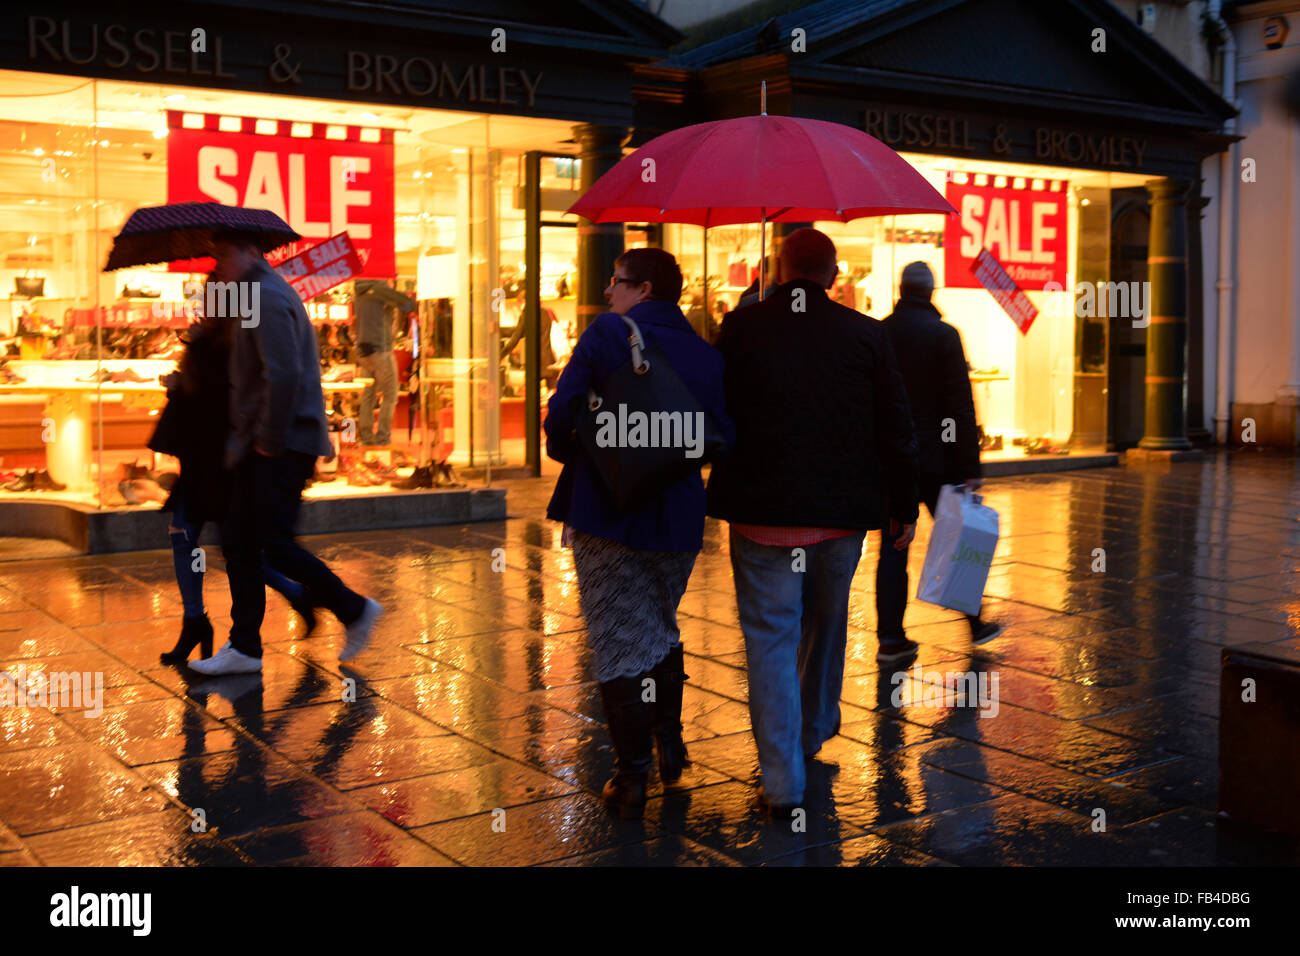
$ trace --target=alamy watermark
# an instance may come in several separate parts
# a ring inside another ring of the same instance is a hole
[[[684,448],[686,458],[700,458],[704,452],[705,422],[704,412],[657,412],[629,411],[625,403],[617,405],[617,412],[610,410],[599,411],[596,416],[597,429],[596,442],[600,448]]]
[[[103,714],[104,672],[52,672],[34,671],[29,673],[26,665],[20,663],[11,670],[0,671],[0,707],[19,707],[81,709],[85,718],[98,718]]]
[[[155,302],[151,308],[154,318],[169,319],[181,314],[190,319],[209,317],[240,318],[243,328],[254,328],[260,324],[260,281],[245,282],[239,281],[224,282],[212,280],[207,281],[187,280],[184,285],[185,302],[181,306],[171,302]]]
[[[918,662],[910,671],[895,671],[889,681],[895,686],[890,698],[892,707],[916,706],[954,708],[959,707],[979,708],[981,718],[997,717],[999,709],[999,672],[924,672]],[[914,690],[913,681],[922,689]]]
[[[1110,282],[1081,281],[1074,286],[1074,312],[1076,318],[1111,318],[1132,319],[1134,328],[1146,328],[1150,321],[1151,285],[1150,281]],[[1047,282],[1043,288],[1043,292],[1059,292],[1066,291],[1064,286],[1056,282]]]

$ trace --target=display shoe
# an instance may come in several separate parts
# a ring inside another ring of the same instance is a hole
[[[7,363],[0,363],[0,384],[21,384],[27,381],[24,377],[18,374],[8,367]]]
[[[347,480],[350,485],[361,487],[374,487],[386,483],[358,463],[351,466],[347,473]]]
[[[667,785],[680,779],[684,767],[690,764],[686,746],[682,738],[681,712],[684,682],[688,676],[684,671],[684,651],[680,643],[671,648],[667,656],[651,671],[656,687],[653,729],[658,752],[658,764],[661,781]]]
[[[116,476],[119,481],[128,481],[148,476],[149,472],[148,468],[139,464],[137,459],[129,463],[123,462],[119,465],[116,471]]]
[[[196,645],[200,646],[201,659],[212,657],[213,628],[206,614],[198,617],[183,617],[182,630],[175,646],[171,650],[160,654],[160,661],[165,664],[181,664],[187,661],[190,653]]]
[[[151,380],[141,376],[132,369],[128,368],[127,369],[111,373],[110,378],[113,383],[143,383]]]
[[[379,478],[382,482],[386,483],[398,477],[396,469],[390,465],[385,465],[377,460],[371,459],[367,459],[362,463],[363,467],[375,477]]]
[[[395,488],[404,490],[425,489],[432,489],[434,485],[433,466],[421,466],[415,468],[412,474],[406,478],[393,480],[390,485]]]
[[[101,384],[112,380],[112,373],[108,370],[103,368],[99,368],[88,377],[74,379],[78,382],[93,383]]]
[[[41,491],[62,491],[66,490],[66,484],[60,483],[54,480],[46,470],[40,470],[34,475],[33,482],[33,489]]]
[[[457,479],[456,475],[451,465],[444,461],[438,464],[437,468],[438,472],[438,476],[436,482],[436,487],[458,488],[462,488],[466,485]]]
[[[607,807],[617,812],[622,820],[640,820],[644,814],[647,792],[647,774],[653,762],[652,729],[656,706],[642,700],[642,682],[645,674],[601,683],[599,687],[611,738],[616,754],[616,774],[603,786],[602,797]]]
[[[153,479],[160,487],[164,491],[170,493],[173,489],[179,478],[179,474],[175,472],[159,472],[152,475]]]
[[[35,481],[35,475],[34,471],[28,470],[17,477],[12,481],[4,485],[4,490],[12,492],[24,492],[32,489]]]
[[[142,500],[136,493],[133,487],[133,483],[129,481],[122,481],[118,483],[118,489],[127,504],[133,506],[142,504]]]

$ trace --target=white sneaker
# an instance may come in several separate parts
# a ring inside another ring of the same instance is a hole
[[[262,671],[262,660],[244,654],[235,649],[228,640],[223,647],[210,658],[189,662],[189,668],[198,673],[209,676],[232,674],[259,673]]]
[[[367,598],[361,615],[351,624],[346,626],[347,639],[345,645],[339,656],[339,661],[347,661],[357,656],[369,643],[371,631],[375,622],[384,610],[380,604],[371,598]]]

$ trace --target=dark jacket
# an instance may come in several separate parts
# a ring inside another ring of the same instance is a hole
[[[259,306],[256,324],[246,327],[238,316],[232,317],[230,436],[227,443],[226,462],[232,469],[256,445],[273,457],[290,450],[324,457],[334,454],[328,435],[317,338],[298,294],[262,259],[240,281],[257,283]]]
[[[714,465],[708,487],[708,514],[731,521],[761,525],[880,529],[888,516],[907,524],[917,517],[916,445],[906,395],[886,333],[880,322],[831,301],[815,281],[795,280],[775,288],[765,301],[731,313],[723,324],[716,344],[726,360],[726,398],[737,428],[737,442],[729,461]],[[804,293],[805,312],[794,312],[796,289]]]
[[[192,522],[220,521],[224,516],[228,502],[231,476],[223,464],[229,414],[229,329],[210,322],[194,324],[186,334],[187,348],[180,362],[180,368],[168,390],[168,401],[161,414],[148,446],[151,450],[179,458],[180,477],[163,509],[174,512],[178,501],[183,502],[185,519]]]
[[[416,310],[416,303],[406,296],[395,291],[384,282],[376,280],[358,280],[356,284],[356,294],[354,300],[355,324],[359,352],[364,356],[376,351],[390,351],[392,347],[392,332],[386,306],[393,306],[405,313]]]
[[[632,549],[656,551],[698,551],[702,548],[705,513],[704,483],[698,471],[670,487],[659,500],[631,513],[616,513],[573,432],[578,403],[585,405],[589,388],[596,386],[621,363],[631,361],[627,326],[617,313],[603,313],[583,332],[548,404],[545,426],[548,456],[565,464],[546,512],[549,518],[564,522],[585,533],[618,542]],[[676,373],[713,418],[729,443],[735,435],[723,398],[723,357],[696,334],[675,304],[649,300],[633,307],[628,314],[639,326],[647,345],[660,348],[668,357]]]
[[[889,336],[907,390],[917,437],[920,473],[928,479],[953,484],[981,475],[978,436],[967,363],[960,335],[956,328],[942,321],[940,313],[927,299],[903,295],[883,324]],[[954,420],[949,433],[952,440],[944,443],[944,419]]]

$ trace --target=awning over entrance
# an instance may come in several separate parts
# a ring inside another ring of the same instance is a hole
[[[1222,148],[1217,132],[1234,109],[1166,50],[1105,0],[863,0],[848,3],[826,0],[706,44],[641,71],[667,85],[666,69],[698,74],[698,92],[686,101],[699,121],[757,112],[760,81],[768,81],[768,112],[828,119],[865,129],[897,149],[1009,161],[1190,177],[1201,157]]]

